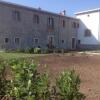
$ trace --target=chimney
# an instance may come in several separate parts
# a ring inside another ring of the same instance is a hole
[[[64,9],[63,14],[66,15],[66,10],[65,11]]]
[[[59,15],[65,16],[66,14],[66,10],[64,10],[58,14],[61,14]]]

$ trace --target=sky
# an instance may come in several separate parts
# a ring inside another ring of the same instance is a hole
[[[93,9],[100,8],[100,0],[3,0],[1,1],[6,1],[19,4],[35,8],[39,8],[39,6],[42,10],[46,10],[51,12],[58,13],[63,12],[61,11],[66,10],[66,15],[73,16],[74,16],[74,13],[82,11],[87,10]]]

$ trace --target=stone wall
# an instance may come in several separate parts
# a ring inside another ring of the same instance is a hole
[[[29,48],[40,46],[42,48],[46,48],[48,43],[48,38],[49,36],[53,36],[54,38],[54,46],[57,48],[71,49],[72,47],[72,37],[74,37],[77,41],[77,28],[73,28],[72,26],[73,22],[74,22],[78,23],[78,19],[77,19],[70,17],[65,16],[52,13],[51,12],[43,11],[39,9],[34,9],[22,6],[11,4],[6,3],[4,2],[0,2],[0,49],[7,49],[11,50],[15,49],[20,48],[24,49]],[[49,29],[47,25],[47,19],[50,17],[54,19],[54,29]],[[13,19],[12,12],[15,11],[19,11],[20,13],[20,21],[17,21]],[[33,17],[35,14],[39,16],[39,24],[34,23],[33,18]],[[15,43],[15,38],[20,38],[20,43],[18,44]],[[34,42],[34,38],[38,38],[39,40],[39,41],[36,45]],[[62,26],[62,20],[66,21],[65,22],[65,27]],[[8,38],[9,40],[9,42],[7,43],[5,43],[5,38]]]

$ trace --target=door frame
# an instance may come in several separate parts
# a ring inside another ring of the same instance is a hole
[[[71,44],[71,49],[74,50],[76,49],[76,38],[74,37],[72,37]]]

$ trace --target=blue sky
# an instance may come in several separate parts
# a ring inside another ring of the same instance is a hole
[[[87,10],[90,9],[100,8],[100,0],[4,0],[2,1],[7,1],[20,4],[23,5],[30,6],[35,8],[39,8],[40,7],[44,10],[45,10],[58,13],[64,10],[66,10],[67,15],[74,16],[74,13],[81,11]]]

